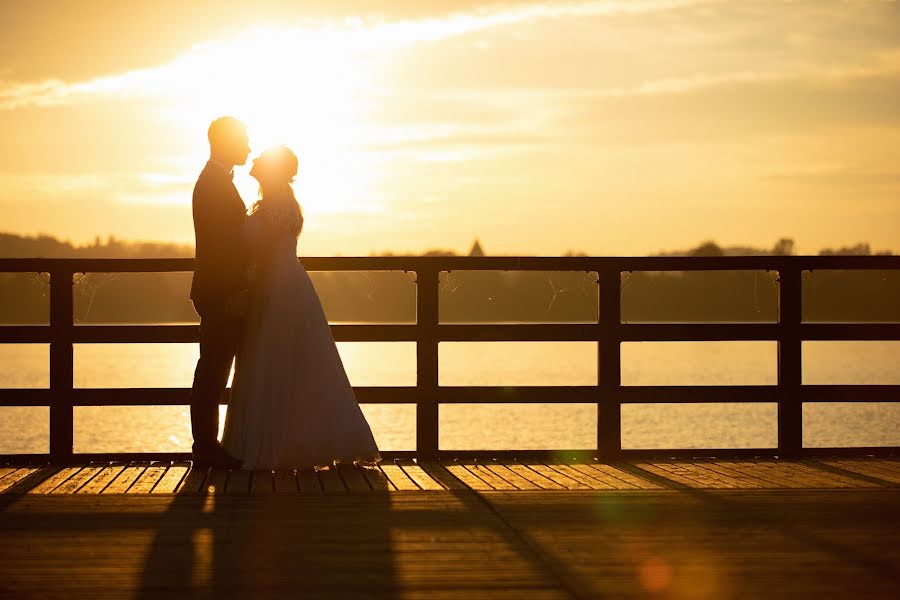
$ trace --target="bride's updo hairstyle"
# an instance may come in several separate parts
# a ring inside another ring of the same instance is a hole
[[[298,171],[298,158],[288,147],[282,145],[267,149],[254,160],[250,173],[260,183],[260,198],[253,206],[251,212],[255,213],[262,208],[266,208],[296,211],[295,215],[299,217],[295,235],[299,235],[303,222],[302,212],[296,199],[291,184]]]

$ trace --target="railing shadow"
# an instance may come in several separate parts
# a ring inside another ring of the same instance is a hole
[[[350,496],[341,497],[292,495],[242,496],[181,494],[173,497],[166,510],[155,517],[154,536],[145,558],[137,597],[148,600],[171,595],[208,595],[214,597],[297,597],[309,594],[331,597],[353,597],[375,592],[391,597],[397,590],[391,539],[391,503],[388,494],[366,494],[363,502]]]

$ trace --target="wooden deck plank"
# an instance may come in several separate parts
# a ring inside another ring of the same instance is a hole
[[[501,490],[514,490],[518,489],[512,482],[508,481],[490,469],[485,465],[474,459],[466,459],[456,461],[476,477],[482,480],[494,489]]]
[[[560,472],[568,477],[579,481],[590,489],[595,490],[607,490],[618,489],[592,474],[583,473],[585,472],[574,468],[571,464],[566,463],[546,462],[546,466]]]
[[[518,461],[539,474],[553,481],[566,489],[574,490],[583,489],[592,489],[592,486],[582,481],[580,477],[572,477],[549,465],[536,461]]]
[[[836,467],[866,475],[888,482],[896,484],[900,484],[900,475],[896,476],[890,471],[886,471],[878,468],[869,461],[850,460],[842,459],[840,460],[824,460],[825,463]]]
[[[874,467],[887,470],[897,475],[900,475],[900,461],[887,457],[889,458],[876,458],[866,459],[865,461]]]
[[[111,597],[166,598],[171,597],[348,598],[419,598],[424,600],[488,598],[515,600],[536,598],[561,599],[573,597],[525,542],[511,531],[486,503],[471,495],[446,492],[420,493],[272,496],[216,496],[214,503],[199,497],[168,498],[150,495],[140,496],[60,497],[68,506],[16,502],[13,513],[0,513],[4,544],[0,545],[0,577],[5,595],[12,597]],[[38,496],[29,499],[54,500],[53,496]]]
[[[80,488],[88,483],[92,478],[96,476],[106,467],[105,463],[101,464],[95,464],[86,466],[77,473],[68,479],[50,493],[57,494],[72,494],[77,492]]]
[[[254,495],[265,495],[274,493],[274,479],[273,472],[269,470],[255,470],[251,472],[250,485],[250,493]]]
[[[249,495],[250,489],[252,471],[241,469],[229,471],[226,486],[226,493],[230,495]]]
[[[633,466],[661,478],[675,483],[679,485],[691,488],[701,488],[706,487],[701,482],[674,471],[662,467],[654,462],[633,462]]]
[[[611,488],[620,490],[627,489],[640,489],[637,485],[627,482],[594,468],[590,465],[580,461],[572,461],[566,465],[573,469],[597,480],[607,485]]]
[[[360,465],[359,467],[367,482],[371,487],[373,491],[390,491],[396,489],[390,481],[378,467],[374,465]]]
[[[484,491],[494,489],[490,485],[469,471],[466,467],[451,460],[442,460],[440,463],[445,469],[471,489]]]
[[[534,490],[541,489],[529,480],[522,477],[505,465],[499,463],[496,458],[491,460],[485,460],[482,465],[498,476],[510,483],[520,490]]]
[[[394,462],[406,473],[406,475],[411,479],[423,490],[440,491],[447,489],[441,482],[435,479],[425,470],[411,459],[399,459]]]
[[[728,468],[717,462],[710,460],[693,460],[693,464],[710,472],[711,476],[716,475],[725,478],[740,488],[759,488],[759,489],[780,487],[776,484],[765,480],[760,479],[736,470]]]
[[[293,470],[276,470],[274,473],[274,488],[276,494],[297,494],[299,490],[296,478],[296,472]]]
[[[356,464],[352,463],[338,463],[338,473],[346,488],[351,493],[370,493],[372,490],[362,473]]]
[[[296,477],[300,493],[305,494],[322,494],[323,490],[322,486],[315,470],[311,468],[304,468],[296,470]]]
[[[333,465],[317,469],[317,474],[322,485],[323,492],[327,494],[347,494],[348,490],[339,476],[337,468]]]
[[[806,461],[794,461],[795,468],[819,476],[823,476],[838,485],[845,487],[854,487],[874,488],[881,487],[881,485],[867,480],[863,478],[857,478],[850,474],[839,473],[821,467],[814,462]]]
[[[816,468],[816,466],[805,462],[793,461],[790,464],[790,468],[812,477],[820,478],[829,483],[834,487],[847,487],[851,488],[860,487],[880,487],[878,485],[860,478],[855,478],[850,475],[844,475],[820,468]],[[783,463],[782,466],[787,466]]]
[[[281,480],[292,493],[298,490],[315,493],[337,493],[423,489],[435,491],[448,489],[501,490],[554,489],[586,490],[647,488],[658,484],[638,477],[639,471],[629,472],[611,465],[581,461],[542,463],[535,461],[522,462],[511,459],[474,459],[442,463],[436,461],[421,464],[408,458],[389,462],[381,468],[347,465],[322,470],[317,476],[308,471],[303,476],[306,487],[292,475],[283,475]],[[887,459],[824,458],[796,461],[756,459],[732,460],[703,459],[635,460],[634,466],[675,485],[706,489],[851,488],[875,488],[896,485],[890,472],[898,462]],[[189,471],[189,462],[167,467],[167,463],[106,465],[97,463],[83,466],[47,467],[28,480],[27,492],[34,494],[188,493],[189,488],[202,485],[201,473]],[[210,474],[205,483],[221,492],[227,482],[228,493],[270,493],[275,491],[275,482],[269,473],[269,486],[254,485],[251,472],[218,472]],[[8,466],[5,477],[0,478],[0,490],[36,471]],[[180,481],[187,477],[193,480],[186,488]]]
[[[758,480],[768,482],[772,488],[785,488],[794,489],[798,488],[815,487],[810,485],[805,485],[790,478],[782,477],[768,469],[761,467],[750,461],[745,460],[741,461],[716,461],[722,467],[736,471]]]
[[[127,493],[150,493],[171,465],[169,462],[157,462],[151,464],[140,476],[127,491]]]
[[[900,476],[900,463],[887,459],[880,459],[874,458],[861,461],[867,464],[871,468],[896,476]]]
[[[610,492],[560,492],[536,497],[534,493],[483,493],[498,513],[540,549],[543,556],[553,557],[578,591],[577,597],[591,598],[684,597],[766,597],[789,598],[841,597],[868,598],[893,597],[900,589],[895,567],[900,559],[900,550],[890,540],[900,532],[896,519],[889,523],[900,496],[887,490],[723,490],[697,494],[675,490],[615,493],[615,519],[595,508],[597,502]],[[640,575],[650,557],[666,573],[665,586],[651,594]]]
[[[641,489],[661,489],[661,486],[651,481],[637,476],[622,469],[618,468],[614,465],[600,462],[595,462],[591,463],[583,463],[609,477],[617,479]]]
[[[54,472],[32,487],[26,492],[30,494],[47,494],[60,485],[83,468],[79,466],[71,467],[57,468],[53,469]]]
[[[5,467],[0,467],[0,480],[1,480],[8,475],[14,472],[19,468],[17,467],[13,467],[3,466]]]
[[[99,494],[124,470],[127,465],[126,463],[111,463],[105,467],[86,484],[76,491],[76,494]]]
[[[754,463],[758,468],[767,473],[779,476],[794,483],[796,487],[801,487],[817,489],[835,487],[830,480],[816,475],[797,470],[794,463],[785,463],[775,460],[758,460]]]
[[[205,493],[206,489],[205,485],[209,474],[209,468],[201,468],[195,467],[192,463],[186,474],[176,488],[175,493],[185,495],[191,495]]]
[[[421,489],[398,465],[385,461],[379,465],[382,471],[385,475],[393,484],[397,491],[412,491]]]
[[[526,466],[512,459],[502,459],[498,462],[503,465],[521,477],[529,481],[541,489],[566,489],[562,485],[540,474]]]
[[[491,598],[802,598],[880,599],[900,596],[898,488],[789,490],[788,489],[630,490],[485,491],[480,493],[364,494],[291,496],[267,495],[168,498],[156,495],[22,495],[0,510],[0,577],[4,595],[13,598],[46,597],[210,597],[421,598],[425,600]]]
[[[805,467],[799,463],[793,462],[786,463],[781,461],[773,460],[759,460],[753,462],[757,465],[790,480],[799,482],[808,487],[817,488],[850,487],[857,487],[852,483],[848,483],[837,476],[832,476],[822,471],[816,471]]]
[[[132,462],[127,466],[103,489],[102,494],[113,494],[126,493],[129,488],[134,484],[149,466],[149,462]]]
[[[688,461],[676,460],[671,460],[667,461],[654,461],[654,464],[672,472],[696,481],[704,487],[712,489],[733,489],[739,486],[733,481],[717,475],[699,467]]]
[[[190,467],[190,463],[185,461],[180,461],[174,463],[167,469],[165,473],[155,484],[150,493],[157,494],[168,494],[175,493],[188,471]]]
[[[886,480],[894,482],[900,475],[900,466],[892,460],[882,459],[875,459],[855,461],[848,459],[843,462],[850,462],[863,465],[874,472],[884,473]]]
[[[445,468],[438,461],[430,460],[423,461],[419,460],[417,463],[434,479],[438,481],[447,489],[453,490],[468,489],[468,487]]]
[[[228,469],[218,468],[211,468],[208,472],[203,485],[203,494],[216,494],[221,495],[226,493],[226,486],[229,473]]]

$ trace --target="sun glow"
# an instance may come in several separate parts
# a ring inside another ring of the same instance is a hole
[[[365,118],[367,98],[376,83],[374,63],[370,57],[343,32],[270,27],[256,29],[223,41],[209,42],[197,46],[157,72],[146,73],[145,84],[152,89],[157,84],[165,99],[163,113],[184,131],[201,131],[216,116],[230,114],[242,119],[249,127],[252,151],[251,158],[270,145],[285,144],[291,147],[300,157],[300,169],[296,186],[305,210],[314,212],[371,212],[379,208],[372,200],[373,162],[362,149],[369,127]],[[237,182],[248,202],[255,194],[254,182],[238,177]]]

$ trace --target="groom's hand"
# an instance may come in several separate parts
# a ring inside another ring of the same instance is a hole
[[[225,310],[228,315],[234,317],[242,317],[247,313],[249,306],[249,290],[243,290],[235,294],[234,294],[227,299],[225,305]]]

